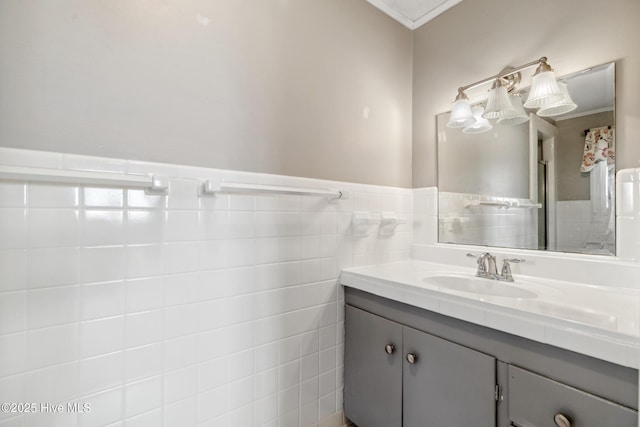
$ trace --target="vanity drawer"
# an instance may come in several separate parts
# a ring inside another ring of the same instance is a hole
[[[522,427],[549,427],[553,426],[568,427],[603,427],[607,426],[626,427],[638,427],[638,415],[636,411],[558,382],[511,365],[507,368],[509,373],[508,398],[509,416],[513,426]],[[562,416],[571,423],[562,422]],[[554,421],[557,414],[559,419]]]

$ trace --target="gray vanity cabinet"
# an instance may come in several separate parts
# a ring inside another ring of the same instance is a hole
[[[574,426],[585,427],[633,427],[637,426],[637,412],[612,402],[509,364],[508,368],[509,378],[509,391],[508,402],[511,426],[522,427],[553,425],[570,427]]]
[[[495,400],[496,370],[496,359],[481,353],[406,326],[403,330],[405,365],[403,371],[403,427],[458,427],[462,426],[491,427],[496,425]],[[410,355],[415,357],[414,363],[409,363],[406,358]]]
[[[402,427],[402,337],[402,326],[396,323],[355,308],[346,306],[345,337],[345,373],[344,406],[348,417],[360,427]]]
[[[360,427],[457,427],[462,426],[487,427],[496,425],[495,403],[496,363],[495,358],[409,327],[404,326],[353,307],[347,305],[345,323],[346,333],[345,356],[345,415]]]
[[[470,323],[346,287],[345,292],[345,338],[344,415],[360,427],[638,427],[638,371],[601,360]]]

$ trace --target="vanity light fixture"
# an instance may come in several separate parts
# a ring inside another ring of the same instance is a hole
[[[561,101],[562,97],[561,90],[556,80],[553,69],[546,63],[546,58],[541,58],[541,61],[533,76],[531,89],[528,98],[524,104],[524,108],[541,108]]]
[[[512,104],[513,108],[512,112],[508,114],[503,115],[502,117],[498,118],[497,123],[503,125],[515,125],[523,123],[529,120],[529,117],[525,110],[524,110],[522,97],[518,93],[509,95],[510,100]]]
[[[466,123],[473,120],[473,114],[471,108],[470,102],[467,96],[463,91],[461,87],[456,98],[453,103],[452,111],[447,126],[451,128],[458,128],[465,127]]]
[[[465,91],[489,82],[493,82],[489,95],[486,108],[481,116],[485,119],[497,119],[498,124],[507,125],[515,125],[528,121],[528,116],[524,108],[538,109],[538,115],[547,117],[563,114],[576,108],[568,93],[566,86],[557,82],[553,69],[548,65],[546,56],[537,60],[512,69],[506,70],[496,75],[459,88],[458,93],[453,103],[449,121],[446,126],[453,128],[464,128],[465,133],[474,133],[469,129],[476,128],[477,120]],[[519,95],[515,92],[520,81],[520,71],[538,65],[534,74],[528,98],[524,104]]]
[[[498,77],[494,82],[489,94],[486,109],[482,116],[486,119],[495,119],[515,114],[515,110],[512,104],[507,91],[507,87],[503,84],[502,80]]]
[[[488,131],[492,129],[492,125],[490,123],[487,119],[483,117],[484,109],[482,106],[478,105],[472,108],[473,118],[468,121],[467,122],[462,132],[470,134],[473,133],[480,133]]]
[[[568,85],[563,82],[558,82],[561,91],[562,97],[558,102],[540,108],[537,113],[539,116],[544,117],[554,116],[566,113],[572,111],[578,107],[572,100],[568,91]]]

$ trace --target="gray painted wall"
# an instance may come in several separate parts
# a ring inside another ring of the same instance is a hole
[[[491,196],[529,199],[529,123],[513,126],[494,126],[492,130],[477,134],[464,134],[460,128],[453,129],[445,127],[450,115],[446,113],[438,116],[439,143],[438,148],[438,169],[439,191],[457,193],[470,193]]]
[[[546,0],[519,2],[507,0],[469,0],[461,3],[414,32],[413,139],[413,187],[437,186],[436,139],[436,115],[449,110],[458,87],[495,74],[509,65],[517,66],[546,55],[559,76],[569,74],[595,65],[616,61],[616,114],[618,161],[618,169],[640,166],[640,147],[635,136],[640,128],[640,50],[637,42],[640,38],[640,25],[636,25],[640,12],[640,2],[636,0],[615,0],[604,2],[597,0]]]
[[[111,0],[1,0],[0,9],[0,145],[14,147],[125,158],[406,187],[411,187],[411,113],[412,55],[411,32],[362,0],[171,0],[167,1]]]
[[[2,0],[0,10],[0,145],[5,146],[127,158],[406,187],[437,186],[435,115],[448,110],[458,86],[492,75],[507,65],[518,65],[546,55],[560,76],[605,62],[617,61],[617,110],[618,168],[640,166],[640,145],[632,143],[635,130],[640,128],[640,52],[636,45],[640,31],[634,20],[640,15],[638,0],[580,0],[521,2],[482,0],[463,2],[412,33],[363,0],[216,0],[146,1]]]

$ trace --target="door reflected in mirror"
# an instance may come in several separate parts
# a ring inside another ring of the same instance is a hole
[[[595,67],[557,79],[564,84],[577,107],[567,113],[550,117],[541,117],[528,110],[528,122],[512,125],[490,120],[491,129],[483,132],[465,132],[458,128],[448,128],[449,112],[437,116],[439,215],[439,242],[511,248],[546,250],[590,254],[615,255],[615,67],[613,63]]]

